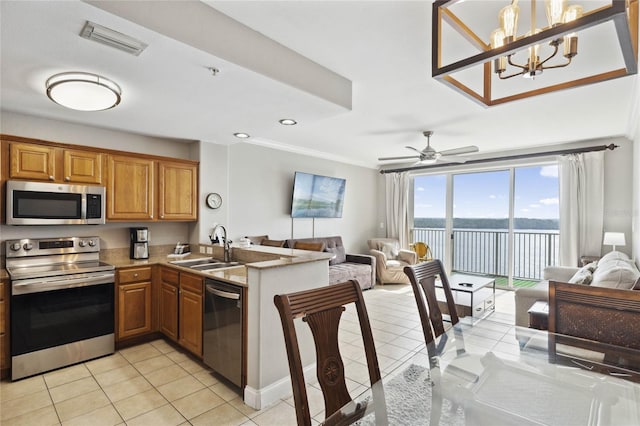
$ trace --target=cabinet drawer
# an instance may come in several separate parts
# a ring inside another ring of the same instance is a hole
[[[176,286],[180,285],[179,284],[179,272],[176,270],[168,268],[161,268],[161,279],[163,282],[172,284]]]
[[[133,282],[144,281],[149,281],[151,278],[151,267],[143,267],[141,268],[134,268],[122,270],[119,271],[119,283],[122,284]]]
[[[185,273],[181,273],[180,278],[180,288],[201,295],[203,291],[203,279],[201,276],[193,275]]]

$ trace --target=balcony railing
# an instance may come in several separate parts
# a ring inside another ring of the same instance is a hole
[[[504,230],[483,230],[453,229],[453,250],[452,267],[453,271],[501,276],[508,276],[508,232]],[[557,231],[514,231],[514,259],[513,278],[542,280],[544,267],[558,264],[558,253],[559,236]],[[445,259],[445,230],[440,228],[413,228],[412,233],[414,242],[421,241],[429,245],[435,258]]]

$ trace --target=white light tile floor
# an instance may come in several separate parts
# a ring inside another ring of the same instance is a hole
[[[5,426],[16,425],[232,425],[282,426],[296,424],[293,398],[289,397],[270,407],[257,411],[246,405],[234,390],[216,378],[208,368],[181,350],[163,340],[156,341],[120,350],[112,355],[14,382],[0,382],[0,423]],[[411,289],[409,285],[385,285],[363,292],[373,331],[378,356],[383,375],[424,347],[422,331]],[[513,353],[519,349],[513,335],[514,307],[513,292],[496,290],[496,312],[492,314],[492,321],[481,321],[471,328],[465,339],[466,344],[480,346],[504,353]],[[369,382],[364,352],[354,308],[344,312],[339,336],[341,352],[344,358],[349,391],[355,396],[365,390]],[[309,385],[309,403],[315,425],[325,419],[322,394],[317,383]]]

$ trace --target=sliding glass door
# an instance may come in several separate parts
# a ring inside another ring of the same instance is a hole
[[[544,267],[558,263],[558,181],[556,165],[537,165],[524,167],[515,167],[499,170],[414,176],[414,224],[411,237],[414,242],[423,241],[431,247],[435,258],[441,259],[450,271],[495,276],[499,285],[508,286],[528,286],[541,279]]]

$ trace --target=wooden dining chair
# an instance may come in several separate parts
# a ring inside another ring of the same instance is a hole
[[[274,302],[279,312],[282,324],[288,358],[298,425],[309,426],[311,421],[302,364],[294,320],[300,319],[309,325],[314,339],[316,354],[317,376],[324,398],[326,419],[352,401],[345,382],[344,363],[340,354],[338,343],[339,322],[346,305],[355,304],[361,330],[371,385],[382,378],[381,376],[372,333],[361,289],[357,281],[351,280],[339,284],[288,294],[274,296]]]

